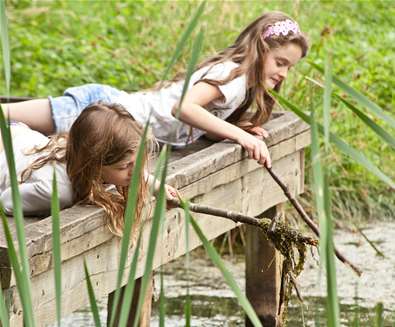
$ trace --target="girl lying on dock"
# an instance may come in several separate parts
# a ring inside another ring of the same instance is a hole
[[[267,90],[279,90],[289,71],[308,51],[307,41],[296,22],[281,12],[269,12],[258,18],[243,30],[232,45],[203,61],[192,75],[185,98],[179,111],[179,106],[184,80],[182,75],[158,89],[128,93],[106,85],[88,84],[67,89],[62,96],[28,101],[7,105],[5,113],[10,119],[23,122],[32,128],[46,134],[67,132],[76,118],[93,102],[102,101],[122,104],[140,125],[145,125],[151,111],[152,115],[150,122],[154,136],[161,142],[181,146],[194,141],[204,134],[219,139],[229,139],[241,144],[251,158],[270,167],[271,163],[269,152],[262,139],[256,138],[253,134],[266,137],[266,133],[260,126],[269,119],[274,103]],[[255,111],[246,112],[254,103]]]
[[[11,123],[11,129],[17,174],[20,180],[19,188],[22,200],[23,211],[27,215],[49,215],[52,190],[53,168],[56,172],[60,205],[61,209],[68,207],[75,203],[95,204],[103,208],[107,214],[107,225],[114,234],[121,235],[123,227],[123,218],[129,184],[134,164],[135,156],[141,140],[143,129],[121,105],[96,103],[88,106],[74,122],[69,132],[56,135],[49,138],[21,123]],[[0,137],[0,200],[7,214],[12,214],[13,208],[9,173],[3,145]],[[147,199],[149,184],[158,183],[142,169],[138,194],[136,215],[137,223],[140,218],[143,206]],[[149,138],[145,148],[143,168],[155,147],[154,138]],[[166,185],[167,197],[171,199],[175,196],[176,192],[172,187]],[[111,184],[116,186],[117,192],[107,190]]]

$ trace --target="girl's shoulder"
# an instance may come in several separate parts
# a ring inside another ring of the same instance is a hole
[[[201,68],[199,71],[205,74],[210,74],[212,75],[217,74],[222,76],[223,75],[229,75],[231,71],[232,71],[240,66],[240,65],[230,60],[226,60],[228,61],[221,61],[223,62],[209,64]]]

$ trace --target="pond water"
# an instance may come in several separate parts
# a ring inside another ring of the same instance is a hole
[[[336,245],[345,256],[363,270],[362,277],[358,278],[349,268],[337,261],[337,275],[338,293],[341,303],[341,316],[342,326],[351,326],[354,318],[358,314],[362,326],[374,326],[375,306],[378,302],[382,302],[384,306],[384,326],[395,326],[395,223],[376,222],[367,226],[362,232],[385,254],[384,258],[377,255],[375,250],[365,241],[361,234],[344,231],[337,231],[335,237]],[[185,259],[181,258],[165,266],[163,270],[165,287],[165,293],[167,298],[166,309],[166,326],[184,326],[183,310],[187,284],[192,298],[192,326],[244,326],[244,314],[240,309],[234,296],[223,280],[222,275],[206,256],[203,249],[199,248],[191,253],[190,265],[188,273],[185,267]],[[325,326],[325,277],[319,273],[319,266],[316,260],[310,254],[304,270],[297,280],[304,300],[303,305],[293,296],[291,300],[288,311],[288,326],[316,326],[316,322],[321,326]],[[244,289],[244,259],[242,255],[234,255],[233,257],[225,256],[223,258],[228,268],[233,274],[241,288]],[[63,326],[84,327],[94,326],[90,313],[86,310],[81,310],[64,319]],[[153,309],[152,326],[158,326],[158,316],[157,303]],[[101,304],[101,316],[104,326],[106,319],[106,304],[104,300]],[[159,280],[159,273],[155,277],[155,293],[158,298]]]

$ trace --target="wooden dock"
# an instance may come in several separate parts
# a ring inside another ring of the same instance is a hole
[[[167,182],[179,189],[182,195],[194,202],[245,213],[246,215],[273,217],[287,199],[281,190],[266,171],[254,161],[246,158],[240,146],[231,142],[210,143],[206,141],[200,141],[192,146],[173,152],[169,166]],[[89,304],[83,268],[83,259],[87,262],[97,298],[109,296],[110,302],[115,288],[120,249],[120,241],[110,233],[105,225],[104,214],[102,210],[92,206],[75,206],[61,212],[62,294],[62,314],[66,315]],[[281,314],[283,309],[280,302],[281,276],[281,257],[255,228],[248,226],[247,231],[246,264],[246,294],[265,326],[281,326]],[[265,126],[270,135],[267,140],[273,163],[273,170],[286,184],[293,195],[297,195],[303,192],[304,180],[304,148],[310,144],[310,128],[293,114],[288,112],[277,113]],[[33,307],[38,325],[42,327],[56,320],[55,302],[54,275],[52,259],[51,217],[43,219],[26,219],[26,243],[28,251],[33,299]],[[154,269],[186,253],[183,212],[179,208],[168,211],[165,223],[163,241],[158,243],[154,264]],[[0,239],[1,282],[11,304],[10,313],[12,326],[23,326],[22,317],[22,310],[8,260],[5,240],[2,233]],[[237,226],[233,221],[196,213],[195,217],[208,239],[213,239]],[[145,220],[143,230],[143,241],[141,246],[137,277],[142,277],[151,225],[151,220]],[[190,251],[202,244],[191,228],[190,237]]]

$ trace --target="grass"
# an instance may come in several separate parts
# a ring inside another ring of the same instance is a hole
[[[13,77],[11,84],[12,95],[36,96],[59,95],[68,87],[93,82],[109,84],[121,89],[133,91],[148,88],[161,79],[162,74],[186,23],[185,19],[197,6],[197,2],[114,2],[90,1],[89,5],[82,1],[10,1],[8,6],[12,68]],[[242,28],[263,12],[270,10],[281,10],[296,18],[309,38],[312,46],[308,58],[323,66],[325,49],[330,48],[334,74],[353,87],[365,93],[392,115],[395,99],[392,94],[395,84],[393,70],[395,39],[391,17],[395,15],[395,5],[390,2],[371,1],[355,2],[324,1],[278,2],[267,1],[227,2],[223,3],[211,1],[207,3],[204,17],[200,20],[206,30],[201,58],[231,44]],[[386,185],[349,159],[345,158],[336,150],[330,149],[326,162],[330,180],[335,218],[357,219],[361,217],[388,218],[395,208],[395,198]],[[394,151],[379,139],[339,103],[332,102],[331,115],[331,130],[360,150],[389,176],[394,177],[391,163],[395,161]],[[310,99],[320,107],[322,94],[318,89],[311,97],[304,75],[319,77],[307,63],[303,61],[289,77],[282,94],[305,109]],[[185,69],[190,54],[186,53],[169,74],[173,77],[176,71]]]

